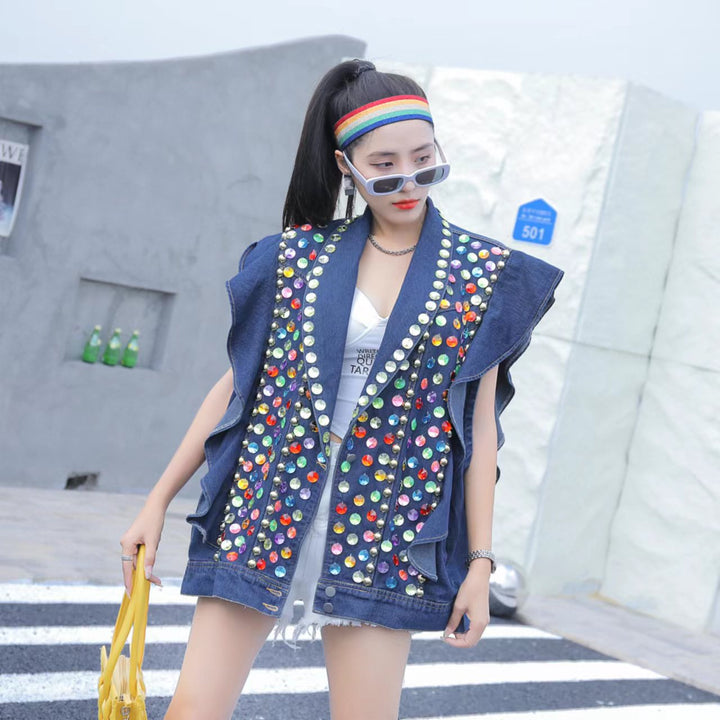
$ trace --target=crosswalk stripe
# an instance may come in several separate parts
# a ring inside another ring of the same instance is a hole
[[[57,603],[63,603],[87,605],[106,604],[119,608],[122,598],[123,588],[114,586],[68,585],[40,585],[21,583],[0,583],[0,603],[31,604],[37,605]],[[491,622],[484,631],[481,638],[524,639],[562,639],[558,635],[524,625],[495,623]],[[180,595],[179,579],[175,578],[161,588],[151,587],[150,605],[177,605],[194,606],[198,597]],[[38,632],[48,636],[56,635],[61,638],[66,632],[93,638],[87,641],[75,640],[79,644],[97,642],[94,628],[75,627],[71,629],[38,627]],[[31,633],[28,640],[5,640],[23,628],[0,628],[0,645],[15,644],[47,644],[52,641],[40,641],[32,640],[38,633]],[[442,631],[418,632],[413,637],[418,640],[435,640],[440,638]],[[187,636],[179,640],[162,640],[154,642],[186,642]],[[292,632],[292,625],[287,632]],[[63,639],[57,643],[65,643]],[[17,636],[23,637],[21,632]]]
[[[36,645],[65,645],[72,644],[77,645],[110,644],[112,640],[113,626],[87,626],[83,627],[61,626],[33,626],[31,627],[20,627],[0,628],[0,646]],[[146,632],[146,643],[187,643],[190,630],[189,626],[149,626]]]
[[[119,608],[124,592],[122,584],[110,586],[77,585],[14,583],[1,583],[0,588],[0,603],[23,603],[42,604],[49,603],[116,604]],[[180,595],[179,581],[164,581],[163,587],[151,586],[150,603],[173,605],[195,605],[197,596]]]
[[[113,626],[22,626],[20,627],[0,627],[0,646],[27,645],[108,644],[112,641]],[[491,623],[485,628],[481,640],[498,639],[562,639],[555,635],[526,626],[516,626]],[[165,626],[147,626],[146,643],[187,643],[190,629],[189,625],[169,625]],[[441,631],[417,633],[412,640],[426,641],[431,640],[441,641]],[[290,625],[286,633],[286,637],[292,637],[295,626]],[[299,640],[310,640],[310,635],[300,635]],[[272,631],[268,641],[272,641]]]
[[[406,667],[403,688],[445,687],[507,683],[544,683],[647,679],[665,679],[663,675],[620,661],[535,662],[529,661],[512,663],[443,663],[411,664]],[[89,699],[97,696],[98,673],[84,671],[48,673],[0,675],[0,696],[3,702],[46,702]],[[275,669],[254,668],[249,675],[243,694],[327,693],[328,689],[326,671],[324,667],[284,668]],[[147,689],[153,697],[167,697],[173,694],[180,670],[148,670],[143,672]]]
[[[695,703],[691,704],[647,705],[632,705],[617,707],[589,708],[561,710],[497,713],[474,715],[411,718],[407,720],[577,720],[580,714],[584,720],[635,720],[639,718],[651,720],[705,720],[717,720],[720,716],[720,704],[712,703],[706,704]]]

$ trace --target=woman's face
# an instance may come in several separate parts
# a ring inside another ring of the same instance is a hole
[[[363,136],[348,155],[355,168],[367,179],[400,173],[408,175],[422,168],[437,164],[433,127],[427,120],[411,119],[388,124],[375,129]],[[424,215],[426,198],[430,187],[420,187],[409,181],[399,192],[381,196],[369,195],[360,182],[354,177],[356,190],[369,206],[374,216],[390,224],[417,223]],[[338,166],[343,174],[352,174],[339,149],[335,153]]]

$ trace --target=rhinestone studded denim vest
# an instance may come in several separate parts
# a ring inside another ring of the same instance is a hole
[[[233,316],[227,346],[235,383],[227,411],[204,445],[208,465],[197,510],[186,519],[194,526],[182,593],[223,597],[277,617],[282,611],[301,547],[326,482],[332,482],[331,508],[321,576],[314,598],[313,611],[398,628],[422,630],[444,629],[466,569],[464,562],[468,549],[463,477],[472,453],[472,408],[481,376],[499,363],[495,410],[499,449],[505,441],[499,417],[515,392],[508,369],[529,345],[532,329],[554,302],[553,293],[564,272],[539,259],[448,223],[429,198],[422,231],[381,343],[343,441],[333,478],[327,477],[331,417],[335,403],[358,264],[371,224],[370,211],[350,222],[334,221],[325,227],[299,226],[255,242],[242,256],[239,273],[226,282]]]

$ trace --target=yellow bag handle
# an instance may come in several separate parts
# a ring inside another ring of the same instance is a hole
[[[130,653],[130,667],[129,678],[131,699],[137,697],[137,687],[138,675],[144,657],[145,639],[149,601],[150,582],[144,576],[145,544],[138,547],[131,599],[124,591],[122,602],[115,625],[110,653],[99,681],[99,700],[102,705],[108,699],[112,686],[112,676],[131,628],[134,627]],[[146,691],[141,678],[141,690]]]

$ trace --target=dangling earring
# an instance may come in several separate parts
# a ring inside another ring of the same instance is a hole
[[[346,221],[350,222],[352,215],[353,204],[355,192],[355,185],[351,175],[343,175],[343,182],[342,184],[344,193],[347,197],[347,202],[345,214]]]
[[[355,192],[355,185],[351,175],[347,174],[343,174],[343,188],[345,195],[352,196]]]

